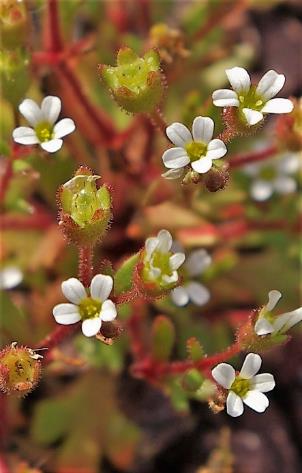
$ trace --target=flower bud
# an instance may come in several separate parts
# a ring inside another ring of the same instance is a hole
[[[219,190],[223,190],[226,186],[229,178],[229,174],[226,170],[214,168],[211,168],[204,176],[204,184],[208,191],[212,192],[216,192]]]
[[[132,49],[126,47],[119,50],[117,57],[117,66],[115,67],[104,65],[99,65],[99,69],[101,77],[110,91],[113,97],[121,108],[130,113],[147,112],[151,112],[160,104],[164,90],[164,83],[163,76],[160,69],[160,59],[158,53],[154,50],[147,51],[142,58],[138,57]]]
[[[150,37],[149,41],[150,47],[154,47],[158,50],[161,60],[166,63],[170,64],[177,58],[183,59],[188,57],[191,53],[184,47],[184,36],[180,30],[176,29],[170,27],[164,23],[158,23],[151,27],[150,33]]]
[[[60,215],[60,225],[66,237],[72,242],[78,245],[86,245],[91,246],[101,239],[107,229],[111,216],[111,198],[110,193],[106,185],[98,187],[96,183],[101,177],[93,174],[88,168],[81,167],[72,179],[64,184],[59,190],[58,195],[59,204],[61,208]]]
[[[105,344],[107,345],[111,345],[113,344],[115,339],[117,339],[122,333],[124,329],[123,328],[120,322],[116,320],[112,320],[114,321],[103,322],[101,328],[99,332],[96,336],[97,339],[101,341]]]
[[[29,64],[29,56],[24,50],[18,49],[13,50],[0,50],[0,80],[1,94],[3,97],[14,105],[17,106],[25,95],[30,85]]]
[[[41,363],[39,359],[41,356],[36,353],[31,349],[27,347],[18,347],[16,341],[9,346],[0,351],[0,389],[7,394],[17,394],[23,396],[27,394],[35,388],[39,380],[41,372]]]
[[[185,175],[182,181],[182,184],[185,185],[194,184],[198,184],[202,179],[202,174],[200,174],[197,172],[191,169],[185,174]]]
[[[276,132],[278,143],[281,149],[284,149],[296,152],[297,151],[301,151],[302,145],[302,99],[297,99],[293,98],[292,101],[294,105],[293,111],[289,114],[279,116],[276,123]]]
[[[25,2],[18,0],[0,0],[0,30],[1,28],[0,44],[1,48],[7,48],[12,49],[23,45],[27,34],[27,15],[25,6]]]

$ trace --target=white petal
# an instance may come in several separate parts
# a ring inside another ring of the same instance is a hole
[[[210,293],[208,289],[200,283],[192,281],[193,282],[189,282],[186,286],[186,289],[189,295],[191,301],[195,304],[199,306],[203,306],[204,305],[209,301],[210,297]]]
[[[278,169],[280,173],[285,174],[292,174],[296,173],[299,169],[301,162],[299,155],[299,153],[286,153],[286,154],[282,156],[278,164]]]
[[[226,363],[219,363],[212,371],[212,375],[216,382],[226,389],[230,388],[235,379],[235,372],[234,368],[230,365]]]
[[[152,279],[157,279],[161,274],[161,270],[159,268],[153,267],[151,266],[149,270],[149,277]]]
[[[269,311],[273,310],[282,296],[281,292],[277,290],[271,290],[268,294],[268,302],[265,307],[267,311]]]
[[[82,331],[84,335],[88,337],[95,336],[99,331],[101,327],[102,323],[102,321],[100,317],[95,317],[97,318],[87,319],[82,322]]]
[[[64,295],[68,300],[74,304],[79,304],[83,299],[87,297],[87,294],[83,285],[78,279],[74,278],[69,278],[68,280],[64,281],[61,285],[62,291]]]
[[[190,160],[186,152],[183,148],[177,147],[179,148],[171,148],[165,151],[162,157],[163,162],[164,164],[167,168],[176,169],[182,168],[187,165],[190,161]]]
[[[224,143],[224,142],[219,139],[215,139],[211,141],[208,144],[206,156],[207,157],[213,160],[214,159],[218,159],[222,157],[227,153],[227,149]]]
[[[297,188],[297,183],[295,179],[289,176],[280,176],[273,183],[275,191],[279,193],[280,194],[289,194],[295,192]]]
[[[26,127],[19,127],[15,129],[14,130],[12,135],[14,140],[14,141],[20,144],[29,145],[39,143],[39,141],[34,130],[32,128]]]
[[[99,275],[94,276],[91,282],[90,289],[91,296],[94,300],[95,299],[102,301],[105,301],[108,297],[112,290],[113,284],[113,280],[111,276],[107,275],[97,274]]]
[[[189,297],[187,292],[185,288],[181,286],[180,286],[171,291],[171,297],[176,306],[185,306],[189,301]]]
[[[256,375],[253,379],[253,389],[262,392],[267,392],[272,390],[275,386],[275,381],[273,375],[269,373],[261,373],[263,374]]]
[[[60,113],[61,109],[61,101],[58,97],[54,96],[48,96],[43,99],[41,106],[41,110],[43,115],[44,120],[50,123],[51,124],[55,123]]]
[[[210,255],[206,250],[202,249],[198,249],[191,252],[189,256],[186,261],[185,266],[189,275],[193,277],[198,276],[211,264],[212,260],[211,256]]]
[[[293,109],[293,103],[288,99],[280,98],[276,98],[268,101],[264,106],[261,111],[263,113],[274,113],[278,114],[285,113],[290,113]]]
[[[250,192],[253,199],[260,202],[264,201],[270,198],[273,193],[273,187],[272,182],[267,181],[259,179],[255,181],[254,181],[251,186]]]
[[[248,406],[257,412],[261,413],[265,411],[269,404],[269,402],[267,396],[261,392],[254,390],[256,391],[249,391],[243,399],[243,402]]]
[[[230,69],[225,70],[229,81],[232,87],[238,94],[239,95],[243,93],[247,93],[249,91],[251,84],[250,78],[248,73],[244,68],[238,67],[234,67]]]
[[[43,116],[39,106],[33,100],[29,99],[25,99],[19,106],[19,110],[20,112],[32,126],[34,126],[39,122],[43,120]]]
[[[41,147],[46,151],[52,153],[57,151],[62,147],[63,141],[64,140],[58,139],[51,139],[53,140],[43,142],[41,143]]]
[[[213,103],[215,106],[222,107],[230,107],[234,106],[238,107],[239,106],[239,102],[238,97],[235,91],[227,89],[221,89],[214,91],[212,95]]]
[[[100,316],[103,322],[104,321],[111,321],[115,319],[117,315],[117,312],[115,304],[110,300],[106,300],[102,305]]]
[[[76,305],[67,303],[57,304],[53,309],[53,315],[57,323],[65,325],[73,324],[77,322],[81,319],[78,308]]]
[[[167,284],[171,284],[177,282],[178,280],[178,275],[177,271],[173,271],[172,275],[171,276],[165,275],[162,276],[163,281]]]
[[[0,289],[11,289],[15,287],[21,283],[23,279],[23,274],[19,268],[14,266],[10,266],[5,268],[0,271]]]
[[[267,100],[268,100],[275,96],[282,88],[285,82],[285,76],[282,74],[278,74],[275,70],[270,70],[263,76],[258,85],[255,92]]]
[[[226,405],[227,405],[227,412],[230,416],[235,417],[242,415],[244,408],[242,400],[239,396],[232,391],[228,394]]]
[[[184,263],[185,259],[185,254],[181,253],[174,253],[169,259],[169,263],[171,270],[176,270]]]
[[[266,335],[270,333],[273,333],[274,329],[273,325],[264,317],[259,317],[255,324],[254,328],[255,332],[258,336]]]
[[[160,230],[157,236],[158,242],[158,244],[157,249],[161,252],[163,253],[167,253],[171,248],[173,242],[172,237],[169,231],[163,229],[161,230]]]
[[[249,126],[252,126],[260,122],[264,118],[262,113],[258,111],[256,111],[252,109],[247,108],[243,108],[243,110],[242,111]]]
[[[182,176],[184,172],[183,168],[178,168],[180,169],[171,169],[161,175],[163,177],[166,179],[171,180],[177,179],[181,177],[183,177]]]
[[[262,361],[261,357],[257,354],[251,353],[249,353],[246,357],[240,372],[240,376],[245,379],[249,379],[253,377],[259,370],[261,366],[262,362]]]
[[[54,126],[54,135],[55,139],[63,137],[71,133],[75,130],[75,124],[73,120],[69,118],[65,118],[61,120]]]
[[[183,147],[188,143],[192,141],[192,136],[190,132],[186,126],[181,123],[176,122],[172,124],[166,128],[166,133],[170,141],[174,144],[179,147]]]
[[[157,237],[150,237],[146,240],[145,245],[145,250],[148,257],[149,258],[150,258],[152,254],[157,247],[159,242]]]
[[[205,156],[198,160],[191,163],[192,168],[197,172],[201,174],[208,172],[209,170],[212,166],[212,161],[209,157]]]
[[[193,136],[194,140],[198,142],[202,142],[206,144],[208,144],[211,139],[213,135],[214,127],[214,122],[211,118],[199,116],[194,119],[192,129]]]
[[[298,323],[302,321],[302,307],[299,308],[293,311],[283,314],[276,318],[273,324],[274,330],[274,332],[279,332],[284,333]]]

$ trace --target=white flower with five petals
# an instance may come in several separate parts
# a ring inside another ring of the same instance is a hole
[[[278,334],[284,334],[295,325],[302,321],[302,307],[299,308],[290,312],[288,312],[278,316],[274,316],[271,312],[275,307],[282,296],[282,294],[277,290],[273,290],[269,292],[268,297],[269,299],[267,304],[262,308],[260,312],[257,320],[254,327],[256,334],[260,336],[271,334],[275,335]]]
[[[186,167],[190,165],[194,171],[200,174],[204,174],[210,170],[213,164],[213,160],[221,158],[227,153],[226,145],[219,139],[213,139],[214,123],[211,118],[198,116],[194,119],[191,133],[186,126],[180,123],[174,123],[166,128],[166,134],[175,147],[169,149],[165,151],[162,157],[163,163],[170,170],[163,174],[166,179],[175,179],[182,176]]]
[[[41,107],[38,106],[36,102],[30,99],[25,99],[19,106],[19,110],[33,128],[22,126],[14,129],[13,134],[14,141],[20,144],[28,145],[39,144],[46,151],[52,153],[58,151],[62,146],[63,142],[62,138],[75,130],[75,125],[73,120],[69,118],[65,118],[56,123],[61,110],[61,101],[58,97],[52,96],[46,96],[42,102]]]
[[[157,237],[151,237],[147,239],[145,243],[143,276],[145,280],[154,282],[163,287],[169,285],[176,283],[178,280],[178,274],[177,270],[183,263],[185,259],[185,255],[180,252],[172,253],[171,248],[173,242],[171,233],[164,229],[159,231]]]
[[[89,293],[86,290],[82,283],[77,278],[71,278],[65,281],[61,284],[63,295],[71,302],[56,305],[53,310],[54,317],[57,323],[65,325],[73,324],[82,320],[82,331],[85,336],[90,337],[96,335],[99,331],[103,321],[108,322],[114,320],[117,314],[115,304],[108,298],[112,290],[113,284],[113,279],[107,275],[97,274],[91,281]]]
[[[185,306],[190,301],[199,306],[205,305],[210,300],[210,292],[204,285],[194,279],[200,276],[205,269],[210,265],[212,260],[211,257],[207,251],[203,249],[199,249],[191,252],[184,264],[182,268],[185,283],[171,291],[171,297],[174,303],[178,306]]]
[[[293,104],[290,100],[282,98],[273,98],[282,88],[285,82],[285,75],[279,74],[273,70],[268,71],[262,78],[257,86],[252,85],[248,72],[244,68],[238,67],[225,70],[233,90],[227,89],[220,89],[215,91],[212,95],[214,105],[221,107],[238,107],[241,119],[251,127],[263,120],[265,114],[272,113],[290,113],[293,109]]]
[[[301,164],[301,153],[285,153],[277,158],[272,159],[265,162],[253,163],[244,167],[243,171],[253,179],[250,189],[251,197],[256,201],[262,202],[267,200],[275,193],[282,195],[290,194],[296,191],[297,187],[297,181],[292,176],[297,173]]]
[[[262,360],[258,354],[250,353],[246,357],[240,372],[236,374],[235,369],[230,365],[226,363],[222,363],[216,366],[212,371],[212,375],[216,382],[229,392],[226,400],[227,412],[231,417],[238,417],[243,413],[244,409],[243,403],[257,412],[263,413],[269,405],[268,397],[263,393],[270,391],[275,387],[274,376],[268,373],[257,374],[261,366]]]

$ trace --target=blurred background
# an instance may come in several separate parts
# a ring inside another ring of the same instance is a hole
[[[2,442],[10,472],[19,473],[168,473],[299,473],[302,468],[302,342],[301,326],[295,329],[289,342],[263,354],[263,371],[274,374],[278,385],[270,395],[270,408],[262,415],[247,409],[241,418],[232,419],[224,412],[215,415],[208,407],[207,393],[190,397],[172,379],[153,384],[130,374],[134,351],[128,321],[139,314],[143,342],[148,351],[152,321],[157,315],[165,314],[175,326],[176,336],[172,359],[183,359],[186,355],[186,340],[193,335],[199,339],[206,353],[216,353],[231,344],[236,330],[247,318],[252,310],[266,303],[268,291],[277,289],[284,293],[276,311],[282,313],[301,306],[300,287],[301,279],[299,217],[301,176],[295,167],[293,178],[296,184],[289,194],[272,193],[264,202],[251,193],[256,174],[245,168],[232,169],[227,188],[212,194],[202,186],[190,188],[160,178],[163,168],[161,157],[168,144],[145,116],[129,116],[115,104],[98,75],[97,64],[115,64],[117,50],[126,44],[140,54],[152,47],[158,47],[168,85],[162,111],[167,123],[179,121],[190,126],[196,115],[212,116],[216,135],[222,130],[221,110],[212,106],[211,94],[215,89],[228,87],[224,69],[235,66],[245,67],[256,83],[269,68],[285,74],[287,80],[280,96],[300,98],[302,86],[302,6],[300,0],[197,0],[193,1],[109,0],[61,0],[58,4],[62,42],[61,66],[44,54],[49,43],[49,3],[45,0],[17,2],[0,0],[3,39],[0,56],[1,92],[1,212],[2,234],[0,245],[1,272],[1,347],[15,341],[32,347],[56,326],[51,313],[54,305],[63,301],[60,288],[61,281],[77,274],[77,250],[64,241],[57,224],[56,190],[69,179],[80,164],[88,165],[111,186],[113,197],[113,224],[95,254],[96,269],[108,258],[116,269],[123,259],[142,248],[145,238],[166,227],[188,252],[203,247],[211,254],[212,263],[199,280],[210,290],[210,301],[202,307],[191,304],[183,308],[175,306],[169,297],[153,303],[139,301],[121,306],[119,317],[126,330],[111,346],[78,335],[54,349],[53,360],[44,370],[38,387],[25,398],[1,397]],[[36,148],[14,147],[11,138],[12,130],[21,123],[17,105],[27,96],[39,102],[45,95],[58,95],[62,100],[64,116],[74,118],[78,131],[67,138],[61,152],[47,156]],[[266,163],[269,167],[289,156],[301,160],[301,148],[292,149],[283,137],[283,122],[272,115],[255,136],[236,138],[228,147],[230,158],[274,146],[278,149]],[[20,8],[20,24],[7,44],[6,15],[4,8]],[[118,137],[114,143],[100,136],[93,113],[96,109],[98,118],[113,126]],[[301,142],[301,102],[296,101],[295,126]],[[3,273],[6,268],[13,268],[15,280],[5,284]],[[231,361],[239,368],[242,360],[238,357]],[[63,72],[64,67],[72,71],[73,77]],[[85,95],[78,102],[79,91]]]

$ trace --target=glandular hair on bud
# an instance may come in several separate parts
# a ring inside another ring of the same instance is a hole
[[[26,395],[35,388],[40,378],[41,372],[41,362],[40,360],[41,356],[39,356],[30,348],[22,346],[18,347],[15,342],[1,350],[0,355],[0,388],[4,393],[11,394],[16,394],[22,396]]]
[[[229,174],[228,171],[221,169],[211,169],[205,174],[204,179],[204,183],[206,188],[211,192],[216,192],[220,190],[223,190],[226,186],[229,178]]]

